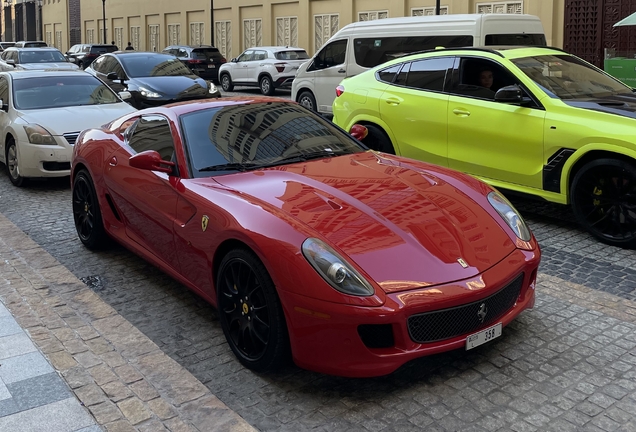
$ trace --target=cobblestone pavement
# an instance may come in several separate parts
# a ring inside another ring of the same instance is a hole
[[[390,376],[373,379],[344,379],[307,372],[292,366],[275,374],[255,374],[241,367],[227,347],[213,309],[174,281],[118,245],[99,254],[86,251],[77,239],[72,221],[68,180],[36,182],[21,190],[11,186],[5,174],[0,174],[0,212],[49,252],[112,307],[209,388],[212,393],[260,431],[413,431],[636,431],[636,271],[636,253],[602,245],[575,227],[571,213],[557,206],[516,200],[542,245],[545,257],[540,270],[536,309],[524,313],[494,342],[470,352],[459,351],[413,361]]]

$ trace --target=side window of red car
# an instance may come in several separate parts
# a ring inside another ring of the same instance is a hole
[[[158,152],[163,160],[169,161],[174,159],[174,144],[169,123],[165,117],[157,115],[149,115],[147,116],[142,116],[134,127],[134,130],[128,140],[127,144],[137,153],[149,150],[154,150]]]

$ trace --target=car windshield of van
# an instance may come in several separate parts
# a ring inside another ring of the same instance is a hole
[[[44,63],[63,62],[67,61],[65,57],[59,51],[49,50],[31,50],[27,51],[21,51],[19,55],[20,63],[24,64],[29,63]]]
[[[550,97],[564,99],[582,99],[599,98],[621,94],[632,94],[631,89],[620,82],[594,68],[590,65],[575,57],[567,55],[546,55],[515,59],[511,61],[545,91]]]
[[[473,46],[473,35],[445,35],[443,36],[382,37],[360,38],[354,40],[354,48],[356,63],[362,67],[371,68],[390,60],[414,52],[432,49],[441,46],[449,48],[456,47]]]
[[[133,55],[131,56],[123,55],[119,57],[125,68],[127,75],[132,78],[162,76],[186,76],[193,73],[175,57],[171,55],[151,54],[146,55]]]
[[[488,34],[485,38],[485,45],[488,46],[547,46],[546,38],[544,34],[527,34],[523,33],[521,34]]]
[[[281,60],[304,60],[309,59],[308,54],[303,50],[290,50],[288,51],[280,51],[275,53],[276,59]]]

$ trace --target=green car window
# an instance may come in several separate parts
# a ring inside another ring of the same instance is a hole
[[[620,94],[632,94],[631,89],[625,85],[581,60],[575,57],[567,55],[545,55],[515,59],[511,61],[545,91],[550,97],[564,99],[582,99],[597,98]]]

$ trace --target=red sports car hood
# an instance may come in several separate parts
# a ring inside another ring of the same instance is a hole
[[[460,179],[461,175],[447,169],[415,163],[427,170],[412,167],[413,162],[402,158],[381,156],[371,152],[324,159],[259,171],[215,177],[216,181],[243,194],[247,200],[250,196],[279,208],[295,219],[304,223],[355,262],[387,292],[392,292],[449,282],[475,276],[491,267],[513,251],[515,247],[510,237],[484,208],[469,197],[483,197],[488,190],[474,180],[472,188]],[[482,190],[475,190],[474,185],[482,186]]]

